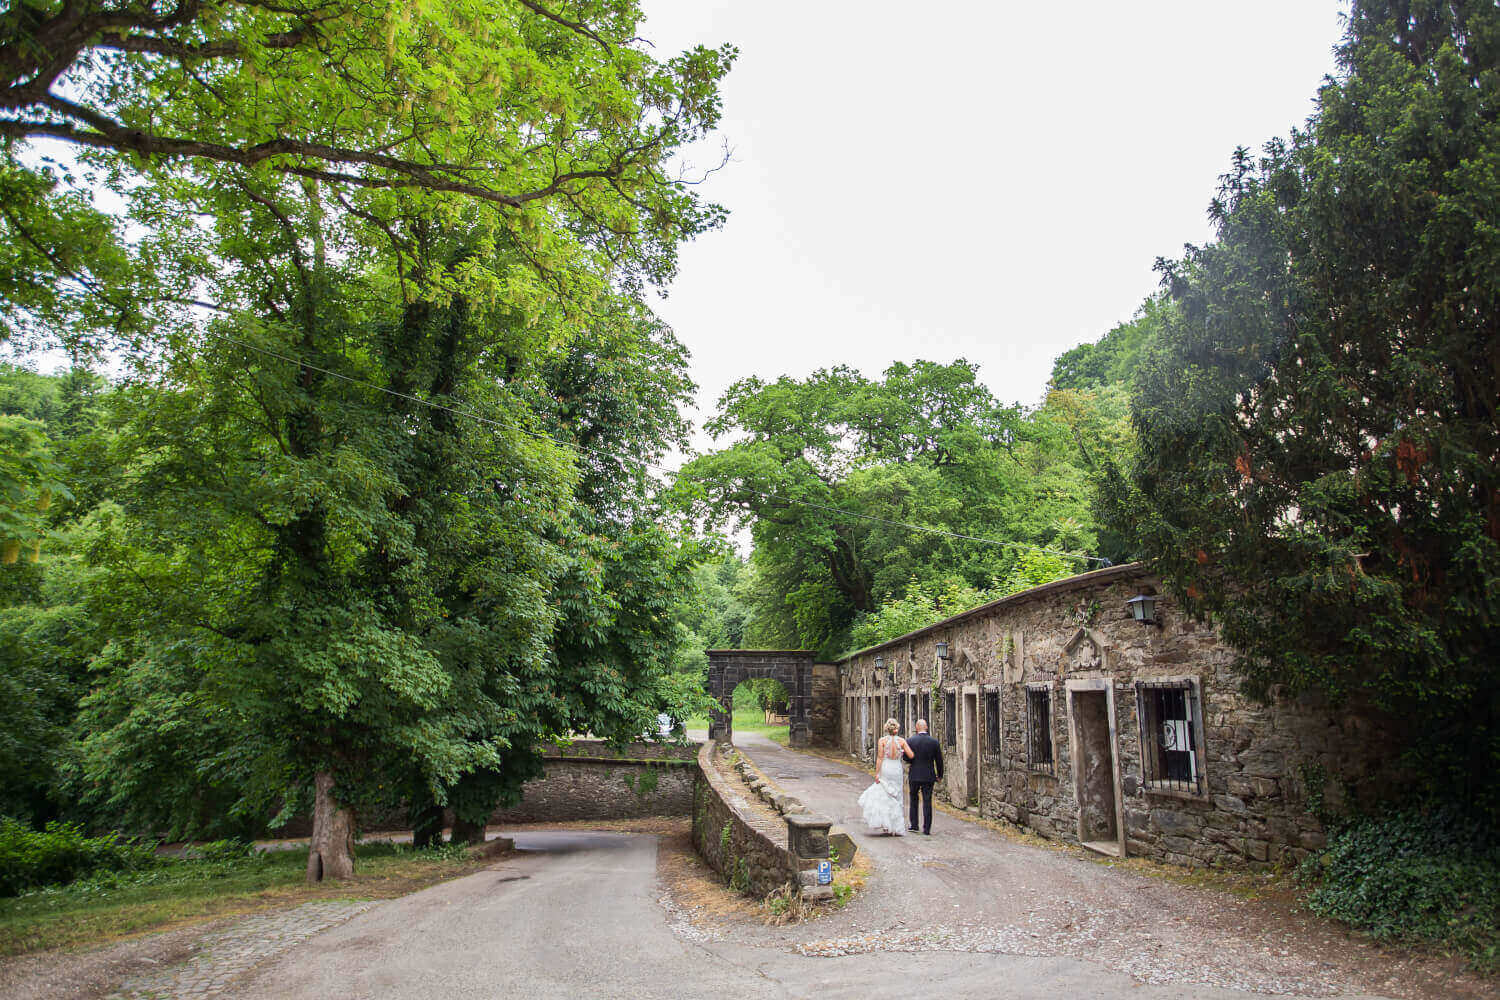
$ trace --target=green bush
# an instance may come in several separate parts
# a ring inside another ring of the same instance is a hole
[[[1326,850],[1307,859],[1298,873],[1313,886],[1306,899],[1310,908],[1318,914],[1337,919],[1380,940],[1428,944],[1466,956],[1481,972],[1500,972],[1500,851],[1481,825],[1440,810],[1425,812],[1404,812],[1356,821],[1333,835]]]
[[[4,818],[0,820],[0,896],[15,896],[27,890],[41,886],[67,883],[86,875],[102,871],[132,871],[154,866],[157,860],[150,846],[123,841],[113,835],[89,839],[77,825],[56,822],[48,823],[44,831],[38,832],[12,819]]]

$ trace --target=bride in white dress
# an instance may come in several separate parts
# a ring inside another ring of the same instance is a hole
[[[897,735],[899,727],[895,719],[888,719],[884,727],[886,735],[878,742],[876,754],[879,765],[876,782],[861,794],[858,801],[866,824],[871,829],[898,836],[904,835],[905,815],[902,791],[904,780],[903,757],[909,758],[914,755],[904,739]]]

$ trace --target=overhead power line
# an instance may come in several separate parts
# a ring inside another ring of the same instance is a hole
[[[203,333],[227,343],[338,379],[345,382],[502,429],[517,432],[589,455],[619,461],[675,478],[688,478],[708,485],[733,486],[723,482],[660,466],[634,456],[591,448],[513,423],[508,423],[468,410],[405,393],[313,364],[303,359],[204,328]],[[821,510],[854,519],[883,524],[942,537],[1005,548],[1020,548],[1108,566],[1109,559],[1049,548],[1031,543],[974,536],[859,512],[806,500],[740,487],[732,487],[764,499]]]

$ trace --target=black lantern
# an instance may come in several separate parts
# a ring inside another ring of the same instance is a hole
[[[883,656],[877,655],[874,659],[874,666],[877,671],[884,669],[884,661]]]
[[[1144,625],[1162,625],[1156,614],[1156,596],[1146,594],[1140,594],[1126,601],[1126,606],[1134,620]]]
[[[946,661],[950,659],[949,644],[945,641],[938,641],[936,644],[936,654],[938,659]]]

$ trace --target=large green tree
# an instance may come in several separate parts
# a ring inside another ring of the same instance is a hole
[[[1068,406],[1047,404],[1030,414],[998,403],[978,378],[977,367],[962,360],[949,364],[920,361],[893,365],[876,381],[844,367],[820,371],[805,379],[743,380],[729,389],[708,428],[733,442],[688,464],[679,487],[697,499],[702,515],[750,527],[754,541],[753,578],[747,590],[753,609],[746,629],[758,642],[842,652],[855,622],[917,583],[942,591],[955,586],[987,590],[1009,577],[1022,552],[1041,545],[1084,554],[1095,549],[1090,483],[1079,446],[1098,437],[1100,425],[1089,397],[1074,393]],[[1079,568],[1086,564],[1081,556],[1064,559]]]
[[[681,557],[676,533],[638,490],[610,489],[586,438],[649,456],[678,431],[647,406],[611,440],[616,413],[585,413],[593,405],[679,398],[682,357],[631,299],[639,284],[671,277],[677,244],[720,218],[668,166],[677,149],[713,126],[730,49],[659,59],[637,34],[641,11],[629,0],[551,4],[490,0],[419,6],[325,3],[26,3],[0,16],[5,172],[5,336],[47,332],[79,350],[104,337],[135,365],[114,450],[123,478],[89,520],[87,557],[105,576],[89,593],[89,613],[109,635],[95,662],[101,684],[85,701],[86,736],[78,782],[86,794],[142,821],[190,825],[210,788],[245,813],[316,787],[310,876],[347,874],[355,808],[404,796],[414,785],[472,815],[513,791],[535,761],[537,741],[576,728],[622,734],[655,708],[664,605]],[[624,391],[548,377],[547,364],[614,330],[600,379],[654,373],[653,382]],[[89,183],[128,207],[129,227],[88,198]],[[574,413],[542,404],[571,398]]]
[[[460,289],[476,302],[502,298],[512,307],[538,307],[560,291],[574,296],[609,270],[580,268],[581,246],[628,265],[620,275],[669,276],[679,239],[716,222],[721,213],[667,173],[672,152],[710,127],[718,114],[717,84],[733,51],[697,49],[661,61],[636,36],[641,14],[633,0],[453,0],[439,4],[302,0],[285,1],[23,0],[0,15],[0,243],[0,339],[21,332],[148,332],[159,305],[196,301],[203,286],[171,278],[175,252],[132,238],[90,197],[89,184],[132,190],[145,180],[159,194],[153,224],[166,227],[187,208],[173,185],[193,170],[266,188],[314,182],[363,221],[393,255],[392,277],[417,278],[425,293]],[[507,240],[519,254],[471,254],[461,267],[445,267],[442,247],[409,223],[414,216],[444,226],[463,218],[481,241]]]
[[[1494,2],[1355,0],[1339,52],[1340,71],[1319,92],[1316,112],[1305,127],[1254,157],[1240,151],[1211,210],[1217,239],[1162,267],[1175,303],[1138,383],[1134,418],[1140,455],[1109,492],[1114,521],[1137,538],[1190,608],[1213,615],[1240,651],[1252,686],[1363,695],[1409,723],[1416,772],[1442,794],[1493,810],[1500,771],[1500,694],[1494,652],[1500,645],[1500,173],[1500,13]]]

